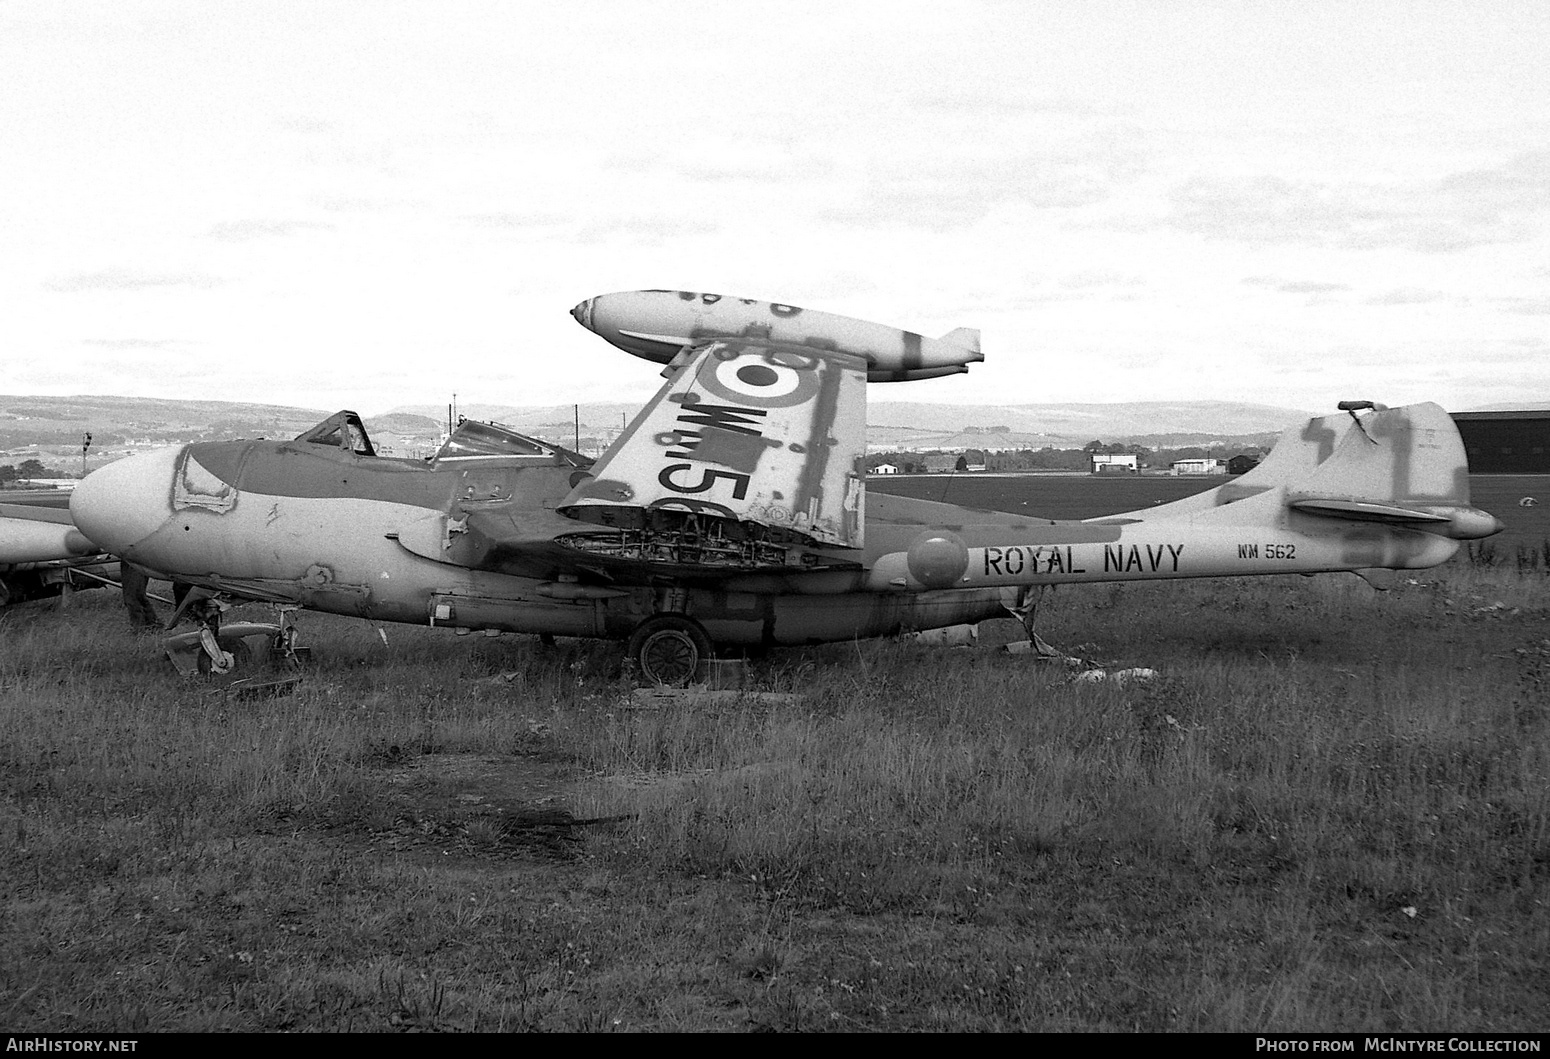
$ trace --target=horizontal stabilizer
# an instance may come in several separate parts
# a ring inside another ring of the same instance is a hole
[[[1369,401],[1347,402],[1341,415],[1317,417],[1287,429],[1258,466],[1222,486],[1164,505],[1119,516],[1147,521],[1199,517],[1213,510],[1235,510],[1226,519],[1247,517],[1238,504],[1271,494],[1282,499],[1288,508],[1300,514],[1342,521],[1387,525],[1399,530],[1417,530],[1455,540],[1476,540],[1500,531],[1503,524],[1490,514],[1470,506],[1468,469],[1464,446],[1450,415],[1434,403],[1388,408]]]
[[[1334,499],[1306,498],[1290,501],[1290,506],[1298,510],[1326,516],[1356,520],[1396,523],[1445,523],[1450,520],[1445,516],[1409,508],[1364,501]]]

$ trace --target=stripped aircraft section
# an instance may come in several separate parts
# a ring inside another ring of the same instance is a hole
[[[789,306],[676,292],[635,292],[584,301],[572,314],[630,352],[667,363],[664,386],[595,465],[574,453],[488,424],[463,423],[430,462],[378,457],[354,413],[340,413],[295,440],[199,444],[140,455],[98,470],[78,487],[72,509],[80,527],[117,554],[207,590],[381,620],[558,635],[625,638],[644,676],[663,682],[688,680],[712,649],[824,642],[975,622],[1012,611],[1031,621],[1030,594],[1044,584],[1352,570],[1378,583],[1390,570],[1430,567],[1501,524],[1469,504],[1463,447],[1449,417],[1433,404],[1388,410],[1365,404],[1291,428],[1257,470],[1221,487],[1165,506],[1083,522],[1056,522],[865,492],[865,389],[870,382],[979,362],[978,335],[962,329],[940,340]]]
[[[89,588],[111,583],[117,576],[117,564],[77,528],[68,512],[45,504],[0,503],[0,606],[65,594],[77,588]]]
[[[592,479],[578,484],[560,506],[561,513],[611,530],[569,534],[562,543],[598,558],[675,566],[680,575],[860,564],[842,550],[859,547],[864,533],[864,361],[847,355],[736,340],[711,342],[691,350],[685,364],[598,462]]]

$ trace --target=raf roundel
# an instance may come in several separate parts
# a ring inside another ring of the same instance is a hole
[[[769,387],[779,381],[779,376],[774,369],[766,365],[753,364],[740,367],[736,373],[738,380],[752,386]]]
[[[714,351],[699,372],[698,381],[705,391],[719,399],[739,406],[775,408],[798,405],[812,399],[818,387],[818,359],[756,347],[727,345]]]

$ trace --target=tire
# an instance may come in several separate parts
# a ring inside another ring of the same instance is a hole
[[[702,663],[711,656],[712,648],[708,636],[696,621],[677,615],[657,615],[641,623],[630,638],[628,652],[642,678],[652,684],[671,687],[682,687],[692,683]]]
[[[221,648],[233,656],[233,665],[229,675],[251,668],[254,660],[251,646],[243,639],[238,639],[226,644],[220,644]],[[201,646],[196,659],[196,665],[201,676],[207,677],[221,675],[213,673],[212,662]]]

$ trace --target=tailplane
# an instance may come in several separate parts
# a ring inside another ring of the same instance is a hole
[[[1342,414],[1314,418],[1286,430],[1258,467],[1216,489],[1133,515],[1148,519],[1193,516],[1274,490],[1281,490],[1287,507],[1300,513],[1336,520],[1388,524],[1464,541],[1489,536],[1504,528],[1495,517],[1470,505],[1467,459],[1463,442],[1451,417],[1434,402],[1389,409],[1367,401],[1341,402]]]
[[[1318,463],[1305,478],[1287,482],[1286,502],[1293,510],[1334,519],[1386,523],[1430,532],[1457,540],[1477,539],[1501,531],[1499,520],[1470,506],[1467,458],[1461,438],[1450,416],[1437,404],[1427,403],[1389,409],[1367,402],[1343,402],[1347,415],[1312,420],[1299,434],[1298,443],[1305,455],[1311,441]]]

